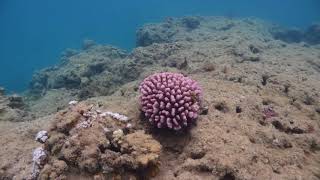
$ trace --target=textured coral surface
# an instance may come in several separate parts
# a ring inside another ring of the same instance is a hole
[[[71,178],[67,169],[78,169],[84,175],[98,175],[102,173],[101,178],[105,179],[116,175],[120,175],[124,178],[128,175],[133,177],[148,176],[149,171],[153,171],[153,167],[157,167],[159,163],[159,157],[161,150],[161,145],[150,136],[145,134],[143,130],[134,132],[129,128],[127,128],[126,123],[111,116],[105,116],[101,108],[81,103],[80,104],[71,106],[68,111],[63,111],[56,115],[56,119],[53,123],[48,133],[50,137],[44,145],[45,149],[48,153],[49,159],[47,163],[39,175],[40,179],[66,179]],[[59,168],[55,165],[56,163],[64,165]],[[146,172],[138,174],[138,169]],[[130,173],[125,172],[130,170]]]
[[[179,73],[173,73],[166,72],[154,74],[148,77],[142,82],[140,86],[140,90],[141,94],[140,99],[142,107],[142,110],[151,123],[155,124],[158,128],[162,128],[166,127],[171,129],[178,130],[191,124],[198,116],[199,111],[202,92],[200,87],[197,82]]]

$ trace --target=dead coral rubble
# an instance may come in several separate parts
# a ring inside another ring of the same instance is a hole
[[[158,160],[161,149],[161,145],[149,135],[145,134],[143,130],[134,132],[130,130],[122,131],[128,127],[126,121],[114,119],[116,116],[107,116],[103,112],[101,108],[92,105],[88,105],[81,103],[75,105],[71,105],[69,109],[58,113],[56,119],[51,128],[48,132],[49,136],[48,140],[44,144],[45,149],[48,153],[48,163],[43,168],[39,174],[39,179],[67,179],[69,174],[80,173],[84,175],[97,176],[101,176],[104,178],[109,178],[118,176],[125,177],[129,176],[136,177],[148,177],[155,174],[159,164]],[[121,118],[126,117],[122,114]]]

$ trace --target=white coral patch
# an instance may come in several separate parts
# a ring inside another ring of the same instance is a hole
[[[114,113],[112,112],[109,111],[101,113],[100,117],[101,116],[102,117],[106,117],[108,115],[115,119],[119,120],[120,121],[126,122],[130,119],[126,116],[118,113]]]
[[[44,149],[41,147],[36,148],[33,152],[33,162],[37,165],[43,165],[47,156],[47,154],[46,154]]]
[[[71,106],[75,105],[79,102],[74,100],[72,101],[70,101],[69,104]]]
[[[37,179],[37,178],[39,174],[41,169],[45,163],[46,159],[47,159],[47,155],[45,151],[42,147],[40,147],[36,148],[33,152],[33,156],[32,161],[33,159],[33,165],[32,170],[31,179]]]
[[[47,142],[45,141],[48,139],[48,135],[47,131],[41,130],[43,131],[39,131],[36,136],[35,139],[37,141],[41,143]]]
[[[113,132],[113,136],[114,140],[118,140],[123,136],[124,136],[123,130],[119,129]]]
[[[132,128],[134,126],[130,123],[129,122],[126,126],[126,128]]]

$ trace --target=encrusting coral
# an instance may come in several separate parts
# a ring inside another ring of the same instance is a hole
[[[198,83],[190,78],[183,75],[184,74],[176,73],[165,72],[163,73],[157,73],[150,76],[145,79],[141,84],[139,89],[141,93],[140,100],[142,110],[146,116],[152,124],[159,128],[167,128],[177,130],[186,127],[194,121],[198,116],[201,102],[202,90]]]

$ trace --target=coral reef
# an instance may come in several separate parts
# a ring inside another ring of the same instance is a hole
[[[311,25],[306,31],[305,34],[305,41],[309,43],[314,45],[316,44],[320,44],[320,23],[319,23]]]
[[[61,64],[55,67],[42,70],[38,72],[34,75],[31,83],[30,84],[30,95],[37,97],[43,96],[52,89],[60,89],[65,88],[77,92],[79,99],[99,95],[106,95],[110,93],[112,88],[109,86],[117,86],[118,82],[125,81],[126,80],[117,78],[119,73],[117,66],[121,66],[121,61],[126,57],[126,53],[120,49],[109,46],[96,45],[90,40],[85,40],[84,45],[84,49],[76,54],[65,53],[61,58]],[[104,77],[109,76],[109,79]],[[86,89],[91,88],[93,89]]]
[[[181,74],[177,73],[163,72],[165,73],[157,73],[150,76],[145,79],[141,84],[139,88],[140,92],[141,92],[140,101],[144,114],[149,121],[154,125],[159,128],[167,128],[171,129],[178,130],[189,125],[193,123],[198,116],[200,108],[201,101],[202,91],[200,87],[197,82]]]
[[[198,28],[200,24],[200,20],[199,19],[201,18],[191,16],[189,17],[185,17],[182,19],[182,23],[190,30],[192,30]]]
[[[306,40],[308,32],[317,32],[316,26],[303,32],[302,41],[292,43],[273,36],[276,31],[292,30],[251,18],[199,17],[183,17],[181,18],[169,18],[159,23],[146,25],[137,31],[137,48],[127,54],[116,48],[96,44],[92,44],[81,50],[66,50],[63,54],[59,65],[46,69],[35,75],[31,92],[23,99],[31,113],[35,114],[34,120],[20,122],[0,121],[0,141],[2,147],[0,151],[0,179],[25,179],[32,174],[32,151],[41,146],[47,155],[45,163],[40,169],[38,179],[151,179],[222,179],[319,179],[320,175],[320,109],[320,85],[319,78],[320,66],[319,45],[311,40]],[[180,73],[197,81],[204,91],[201,112],[198,116],[196,125],[188,131],[168,131],[148,126],[139,106],[139,84],[145,77],[156,72],[171,72]],[[18,110],[20,98],[16,98],[10,107],[8,97],[1,95],[1,108]],[[43,144],[36,141],[34,136],[41,130],[46,130],[48,139]],[[0,116],[3,120],[7,120],[6,116]]]
[[[87,49],[91,48],[97,44],[92,40],[88,39],[85,39],[83,42],[82,48],[83,50],[87,50]]]
[[[124,121],[125,116],[110,112],[104,113],[101,107],[81,103],[72,105],[67,109],[57,114],[56,119],[48,132],[49,137],[44,144],[45,149],[48,153],[48,160],[39,173],[39,179],[68,179],[69,174],[76,174],[79,170],[82,175],[93,175],[102,176],[105,178],[120,176],[124,178],[128,176],[137,177],[145,177],[154,176],[159,162],[159,155],[161,151],[161,145],[150,136],[141,131],[131,132],[126,125],[127,117]],[[108,119],[107,114],[113,117]],[[112,118],[118,118],[119,120],[115,120]]]
[[[278,39],[288,43],[298,43],[303,42],[307,43],[311,45],[315,45],[320,44],[320,24],[318,23],[314,23],[316,24],[313,24],[305,30],[300,29],[296,28],[289,29],[280,27],[276,27],[276,28],[271,30],[272,33],[275,39]]]
[[[4,88],[1,88],[0,93],[0,121],[4,120],[9,121],[23,121],[30,120],[31,118],[31,114],[27,112],[26,106],[23,100],[23,97],[15,94],[7,96],[6,97]]]
[[[186,16],[188,17],[176,18],[168,18],[163,22],[155,24],[148,24],[139,29],[136,34],[137,38],[136,43],[137,46],[148,46],[157,43],[189,42],[215,41],[219,39],[227,38],[230,39],[234,37],[235,34],[232,34],[236,31],[241,34],[246,31],[246,36],[256,37],[257,33],[262,34],[263,32],[266,36],[270,36],[270,31],[276,27],[271,24],[261,21],[257,19],[248,18],[237,20],[231,20],[226,17],[200,17]],[[249,26],[250,28],[243,29],[244,26]],[[227,37],[231,34],[231,37]],[[249,31],[251,33],[247,33]],[[231,32],[230,34],[227,33]]]
[[[275,39],[279,39],[288,43],[298,43],[302,41],[304,37],[304,32],[301,30],[296,28],[294,29],[283,29],[279,31],[275,31],[273,34],[273,35]]]
[[[5,94],[5,89],[2,87],[0,87],[0,96],[4,96]]]

